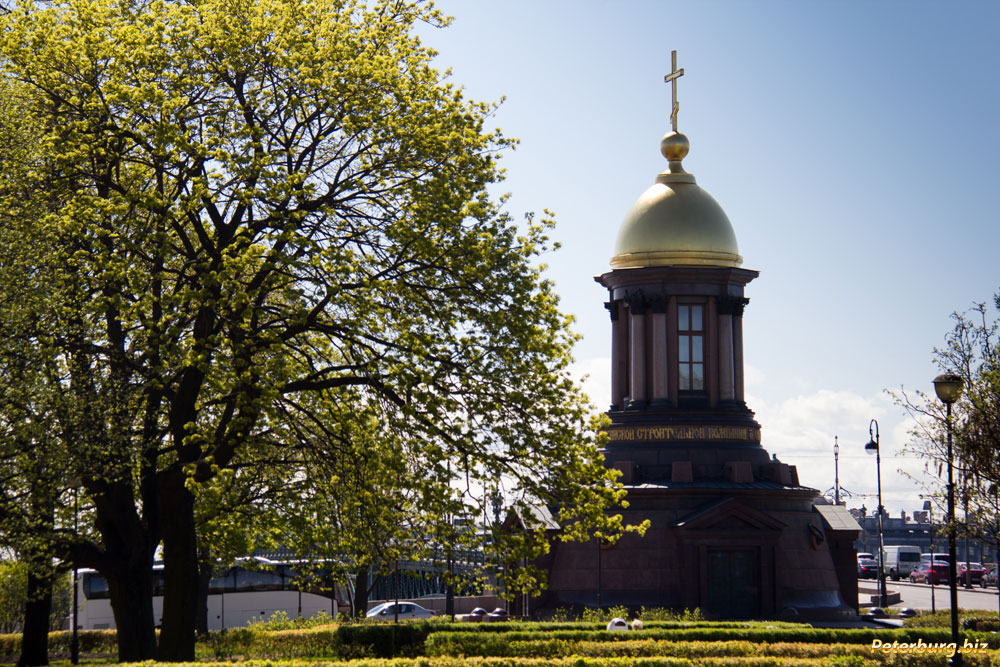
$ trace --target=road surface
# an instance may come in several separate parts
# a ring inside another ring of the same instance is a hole
[[[931,585],[923,584],[913,584],[906,581],[895,582],[887,580],[887,591],[900,593],[903,600],[890,606],[898,609],[906,607],[914,609],[928,610],[932,609]],[[958,591],[958,608],[963,609],[979,609],[996,612],[1000,609],[1000,597],[996,588],[983,589],[975,586],[972,590],[959,586]],[[933,609],[950,609],[949,589],[947,585],[940,584],[933,587],[934,599]],[[870,606],[870,595],[877,593],[877,582],[870,580],[859,581],[859,602],[865,606]]]

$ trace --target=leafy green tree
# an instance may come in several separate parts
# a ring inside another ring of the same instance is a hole
[[[963,391],[959,401],[952,406],[953,460],[956,471],[955,503],[962,515],[956,528],[970,535],[996,544],[1000,543],[1000,523],[982,518],[1000,516],[1000,346],[1000,323],[995,314],[1000,307],[1000,291],[994,296],[992,308],[985,303],[974,304],[968,311],[952,313],[953,328],[945,337],[945,345],[934,350],[935,361],[942,372],[957,374],[963,381]],[[907,450],[925,458],[927,471],[933,476],[932,486],[943,486],[944,468],[947,464],[947,424],[945,407],[932,393],[902,391],[895,394],[896,399],[915,419]],[[944,499],[947,490],[939,490],[934,496]]]
[[[430,65],[431,53],[411,34],[415,22],[446,23],[428,3],[393,0],[196,0],[186,3],[128,0],[64,0],[21,4],[0,21],[0,59],[5,75],[29,88],[46,114],[38,140],[52,158],[44,174],[56,176],[66,195],[54,212],[35,220],[45,256],[45,345],[58,365],[60,441],[86,495],[96,539],[73,545],[73,558],[108,576],[123,661],[154,656],[150,574],[154,548],[162,540],[165,575],[160,660],[192,660],[199,573],[199,493],[225,475],[242,482],[245,471],[269,461],[298,485],[303,463],[336,442],[357,448],[366,440],[346,426],[356,411],[377,422],[416,483],[398,509],[419,501],[433,519],[454,500],[447,484],[430,484],[453,470],[478,480],[504,480],[514,506],[540,502],[556,508],[566,539],[585,539],[591,530],[620,530],[620,518],[606,513],[623,495],[601,462],[589,408],[566,373],[573,337],[536,260],[548,248],[547,221],[515,225],[487,189],[500,178],[497,153],[511,144],[497,131],[483,130],[494,106],[468,101]],[[318,401],[341,422],[320,438],[305,438],[291,426]],[[46,196],[38,173],[37,180],[28,203]],[[537,534],[521,550],[545,548]]]
[[[65,457],[60,449],[62,441],[52,428],[59,405],[59,366],[43,339],[48,288],[40,278],[47,265],[34,254],[46,245],[44,234],[36,234],[32,221],[57,208],[60,188],[54,187],[40,197],[31,197],[36,180],[31,174],[45,171],[46,152],[35,144],[42,131],[37,99],[28,88],[6,78],[0,78],[0,170],[6,176],[0,184],[0,264],[3,268],[3,280],[0,284],[0,513],[0,545],[12,549],[19,559],[24,581],[19,620],[23,630],[19,665],[47,665],[47,639],[51,622],[53,585],[59,578],[59,558],[67,555],[54,550],[53,534],[66,524],[66,516],[59,513],[64,488],[58,482],[65,478]]]
[[[21,632],[23,628],[24,616],[24,602],[27,596],[27,565],[18,561],[6,561],[0,560],[0,634],[9,634]]]

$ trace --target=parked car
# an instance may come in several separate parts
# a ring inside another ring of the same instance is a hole
[[[398,602],[398,617],[400,620],[420,618],[428,618],[435,615],[435,611],[426,609],[415,603],[407,601],[403,602]],[[395,602],[385,602],[374,607],[366,613],[366,617],[379,620],[394,620],[397,616]]]
[[[877,561],[870,559],[858,559],[858,577],[861,579],[878,579],[878,565]]]
[[[939,584],[948,582],[949,568],[949,564],[942,561],[935,561],[931,562],[922,562],[916,570],[912,571],[909,578],[912,583],[922,583]]]
[[[984,576],[981,582],[982,588],[993,587],[997,587],[998,581],[998,567],[993,565]]]
[[[976,585],[982,585],[982,581],[987,572],[980,562],[957,562],[957,579],[961,584]]]

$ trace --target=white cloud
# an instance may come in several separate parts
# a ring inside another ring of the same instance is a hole
[[[597,357],[574,362],[570,368],[571,377],[582,383],[583,389],[598,412],[604,412],[609,408],[611,401],[611,361],[610,357]]]
[[[917,457],[900,455],[907,439],[908,421],[887,395],[864,396],[851,391],[826,389],[785,399],[773,405],[748,397],[748,402],[762,425],[762,445],[783,461],[797,466],[800,482],[824,492],[834,486],[835,472],[833,448],[836,436],[839,447],[839,477],[841,487],[857,495],[847,503],[852,507],[864,504],[871,511],[877,506],[877,469],[875,457],[866,453],[865,446],[875,429],[871,419],[877,420],[881,460],[881,476],[883,503],[893,517],[904,509],[909,513],[923,505],[917,494],[926,491],[921,485],[930,482],[924,473],[924,462]]]

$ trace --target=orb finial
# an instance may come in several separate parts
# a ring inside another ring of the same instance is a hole
[[[682,133],[676,132],[672,132],[665,135],[662,139],[660,145],[661,154],[669,161],[669,173],[674,174],[683,174],[687,173],[682,166],[682,161],[689,151],[690,146],[688,138]]]

